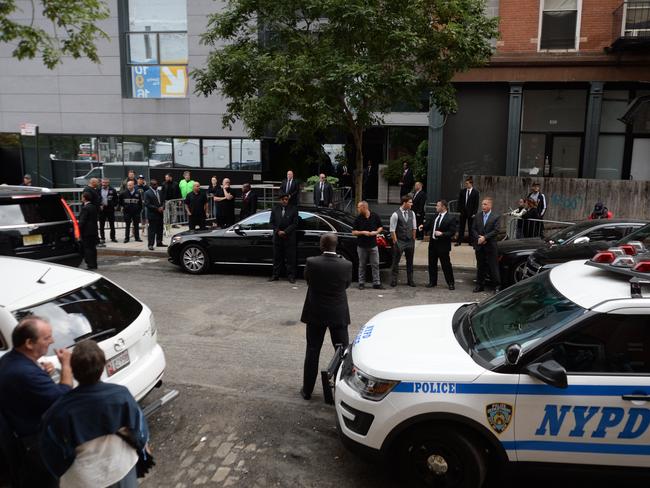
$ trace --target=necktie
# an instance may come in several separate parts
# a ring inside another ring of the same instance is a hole
[[[282,216],[284,219],[285,215],[285,209],[283,206],[282,211]]]
[[[287,181],[287,185],[286,192],[288,193],[290,192],[291,180],[289,180]]]
[[[407,221],[408,221],[407,214],[407,212],[405,210],[401,213],[403,213],[404,220]]]
[[[466,193],[466,202],[467,204],[471,191],[469,188]]]
[[[434,239],[436,238],[435,233],[439,227],[442,215],[440,214],[439,214],[436,219],[434,223],[434,225],[432,235]]]
[[[321,199],[323,199],[323,184],[321,181],[320,186]]]
[[[483,222],[484,226],[485,226],[488,219],[489,215],[488,213],[484,213],[483,216]]]

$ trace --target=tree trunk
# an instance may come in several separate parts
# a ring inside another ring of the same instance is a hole
[[[364,172],[363,159],[363,128],[357,128],[352,131],[355,143],[355,175],[356,175],[354,183],[355,187],[355,209],[358,202],[362,200]]]

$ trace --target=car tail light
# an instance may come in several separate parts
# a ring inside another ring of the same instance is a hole
[[[376,237],[376,242],[378,246],[378,247],[385,248],[389,248],[388,243],[386,239],[383,235],[379,234]]]
[[[615,253],[611,251],[603,251],[599,252],[593,257],[591,261],[596,263],[600,263],[607,264],[613,263],[616,258],[617,257]]]
[[[626,255],[632,256],[636,255],[637,251],[637,249],[634,245],[624,244],[624,245],[617,246],[624,251]]]
[[[77,219],[72,211],[70,207],[67,203],[64,198],[61,198],[61,201],[71,220],[73,224],[74,232],[75,239],[78,240],[80,239],[80,231]]]
[[[650,261],[640,261],[634,266],[633,270],[639,272],[646,273],[650,273]]]
[[[635,261],[633,257],[631,256],[619,256],[612,262],[612,266],[624,268],[631,268],[635,266]]]

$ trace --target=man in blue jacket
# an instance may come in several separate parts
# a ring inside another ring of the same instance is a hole
[[[46,355],[50,346],[54,341],[52,335],[52,326],[45,320],[36,316],[30,316],[20,321],[12,333],[13,349],[0,359],[0,412],[20,445],[19,461],[22,465],[19,471],[22,476],[19,486],[30,487],[45,487],[58,486],[56,479],[51,476],[43,464],[38,441],[38,436],[41,417],[56,400],[71,389],[73,380],[70,362],[70,351],[65,349],[55,351],[61,365],[60,381],[57,385],[48,374],[55,369],[51,363],[38,363],[39,359]]]

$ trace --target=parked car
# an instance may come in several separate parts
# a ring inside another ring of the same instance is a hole
[[[647,224],[647,221],[634,219],[611,219],[609,220],[592,220],[582,221],[558,231],[545,239],[531,238],[500,241],[498,245],[498,255],[502,285],[507,286],[516,283],[528,276],[526,269],[528,259],[536,250],[553,252],[579,253],[575,260],[582,256],[587,248],[593,247],[595,242],[606,242],[610,244],[622,238]],[[586,259],[594,255],[587,252]]]
[[[650,223],[638,228],[631,232],[625,232],[624,237],[614,240],[606,240],[604,237],[611,235],[612,229],[607,229],[608,234],[604,236],[587,236],[589,240],[577,243],[571,246],[553,246],[541,248],[535,251],[527,260],[524,277],[526,278],[535,275],[545,269],[547,269],[572,260],[592,258],[598,251],[606,249],[610,247],[624,244],[634,241],[639,241],[644,244],[646,248],[650,248]],[[610,223],[616,221],[608,220]]]
[[[82,260],[79,245],[79,227],[73,212],[59,193],[45,188],[0,185],[0,255],[4,255],[49,261],[78,267]]]
[[[169,261],[191,274],[199,274],[208,271],[212,265],[232,265],[246,267],[271,267],[273,263],[272,229],[270,223],[270,211],[261,211],[226,229],[194,231],[186,231],[174,236],[168,248]],[[299,268],[304,266],[308,257],[321,254],[319,241],[322,234],[328,232],[337,233],[339,238],[337,252],[353,263],[355,269],[354,278],[357,279],[356,270],[358,261],[356,248],[357,238],[351,234],[354,218],[346,213],[332,209],[320,209],[310,208],[299,210],[300,221],[297,233],[297,260]],[[385,230],[383,235],[377,236],[381,267],[389,267],[392,262],[392,246],[389,232]]]
[[[60,366],[53,349],[71,348],[78,342],[89,339],[94,339],[105,352],[107,363],[101,380],[126,386],[138,401],[160,383],[165,369],[165,356],[157,341],[157,329],[153,314],[148,307],[123,289],[99,274],[54,264],[10,257],[0,257],[0,267],[5,277],[0,283],[0,357],[12,348],[11,333],[20,319],[30,315],[36,315],[47,319],[52,325],[54,342],[44,359]]]

